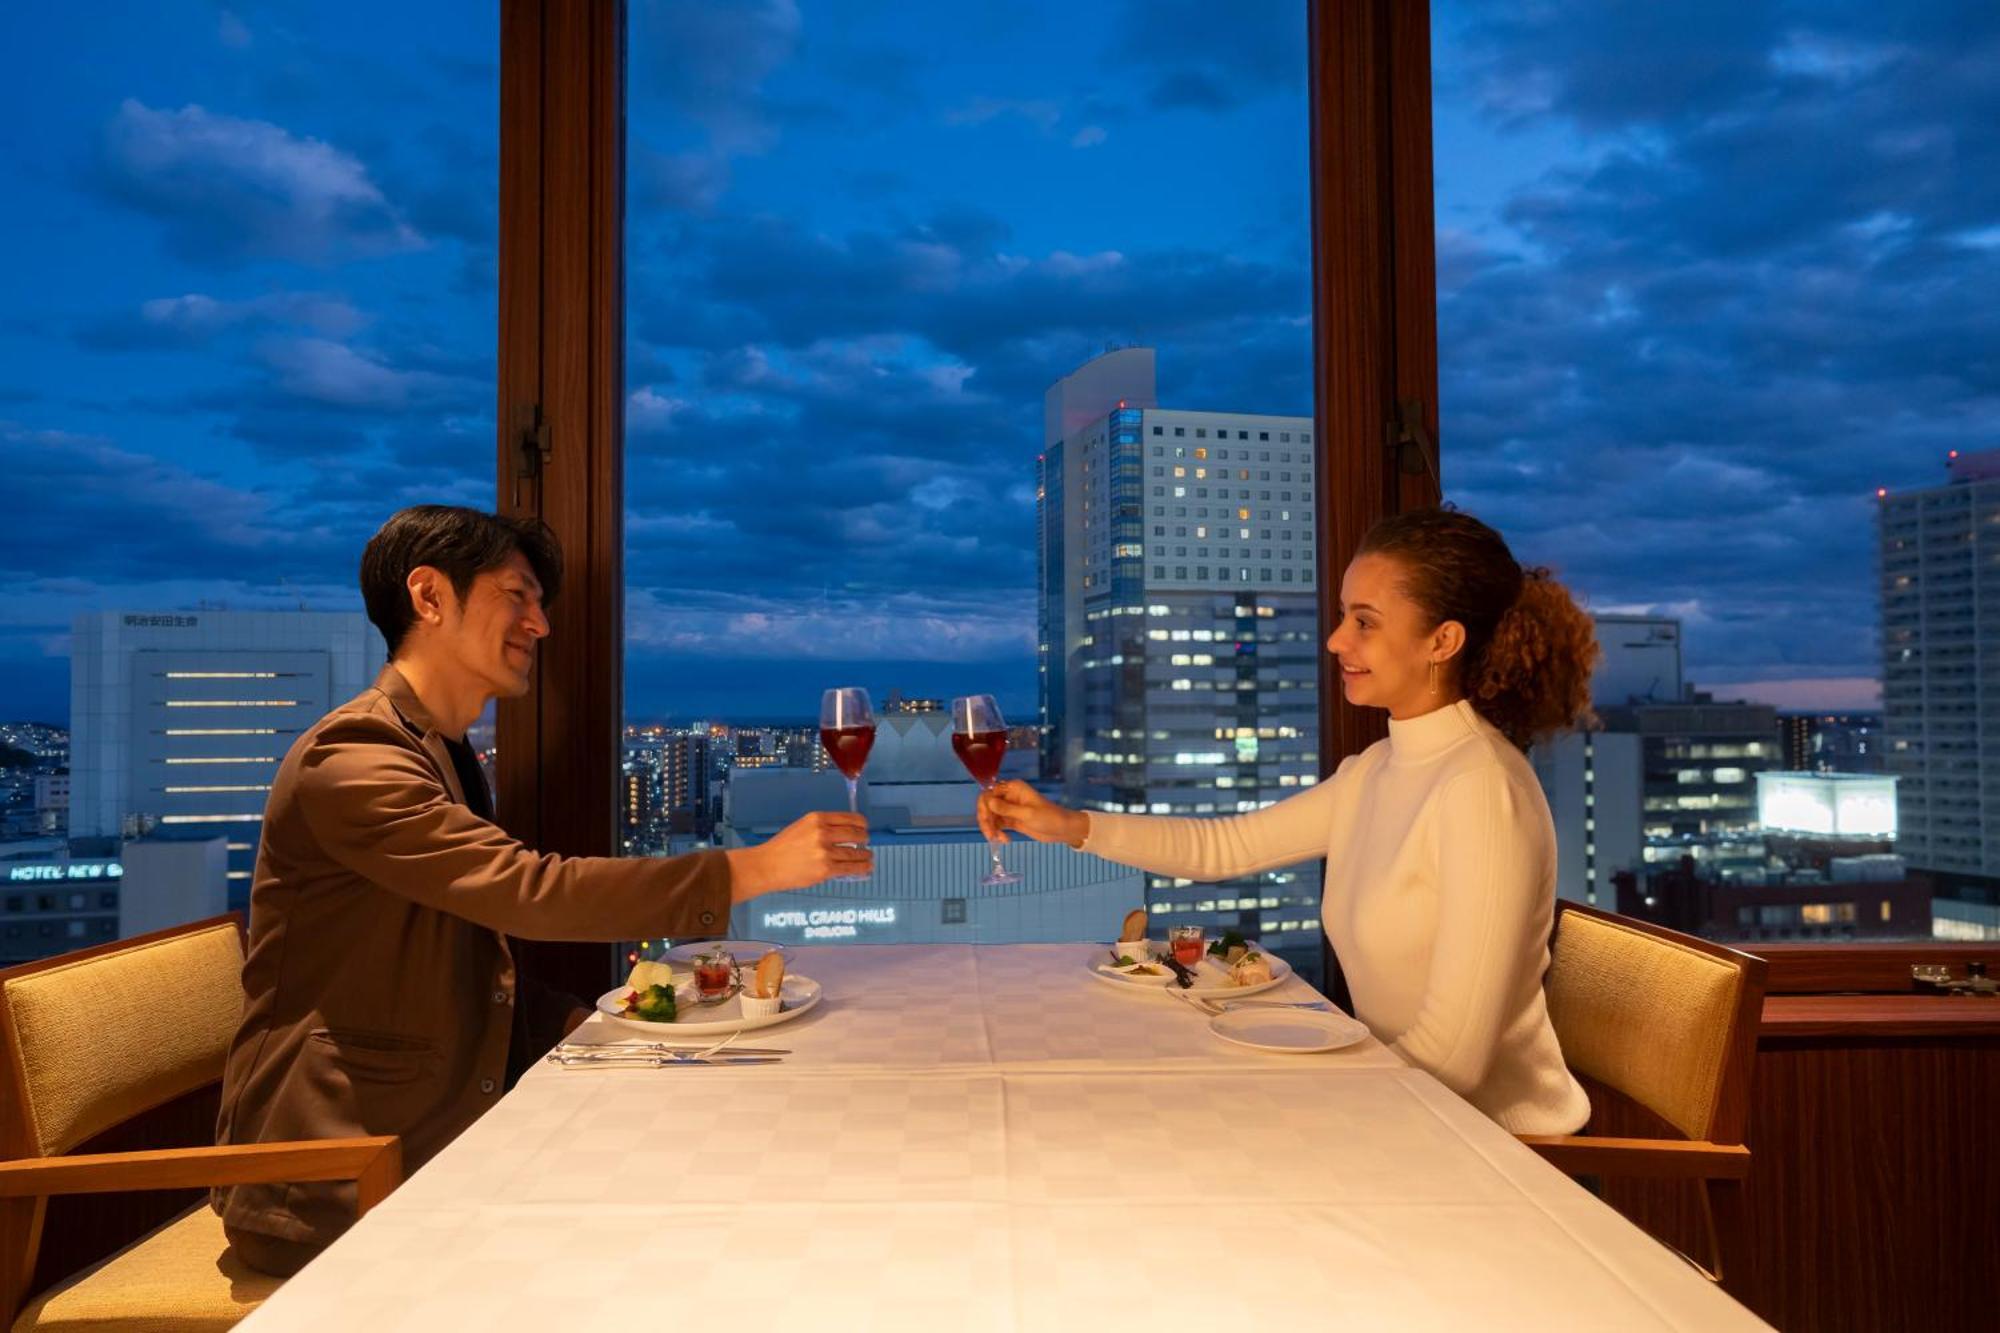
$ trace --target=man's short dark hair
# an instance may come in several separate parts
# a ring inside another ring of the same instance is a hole
[[[393,659],[415,619],[407,584],[410,571],[426,565],[444,572],[461,602],[466,598],[477,575],[502,567],[511,553],[517,550],[525,557],[541,586],[544,606],[554,604],[562,579],[562,554],[553,533],[540,520],[509,517],[457,506],[423,505],[398,510],[367,543],[360,562],[360,583],[367,615],[381,633]]]

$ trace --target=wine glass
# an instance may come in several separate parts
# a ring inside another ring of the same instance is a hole
[[[996,780],[1007,745],[1006,725],[995,700],[989,694],[955,698],[951,703],[952,746],[964,767],[982,789],[990,788]],[[998,845],[1005,843],[1003,834],[998,840],[989,840],[990,871],[978,882],[988,886],[1017,883],[1021,877],[1006,869],[999,856]]]
[[[858,813],[858,783],[876,735],[876,720],[867,691],[859,687],[841,687],[827,690],[823,693],[820,709],[820,738],[829,758],[846,779],[851,813]],[[843,875],[839,879],[866,879],[867,875]]]

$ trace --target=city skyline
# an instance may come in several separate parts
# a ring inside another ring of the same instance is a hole
[[[1020,718],[1034,695],[1033,468],[1041,391],[1109,343],[1159,347],[1162,401],[1206,411],[1311,414],[1302,6],[1229,13],[1194,3],[1038,12],[978,3],[939,13],[778,1],[742,6],[633,3],[628,219],[628,713],[793,717],[830,683],[940,695],[991,690]],[[1706,690],[1800,709],[1873,706],[1879,663],[1870,515],[1873,493],[1936,483],[1946,450],[2000,438],[1989,358],[2000,317],[1979,300],[2000,266],[1995,86],[1978,76],[2000,20],[1970,6],[1687,6],[1679,19],[1560,3],[1518,18],[1440,2],[1434,29],[1442,444],[1446,493],[1572,581],[1597,610],[1674,614],[1687,626],[1688,675]],[[64,723],[71,620],[86,610],[354,609],[358,548],[393,505],[427,499],[491,504],[495,124],[492,7],[136,6],[109,29],[70,9],[9,13],[10,47],[43,53],[5,93],[41,130],[4,149],[21,202],[0,224],[18,254],[0,346],[0,440],[30,500],[0,537],[0,712]]]

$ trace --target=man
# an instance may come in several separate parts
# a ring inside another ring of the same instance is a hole
[[[386,1134],[401,1136],[406,1170],[425,1162],[499,1098],[511,1065],[519,1069],[583,1016],[575,1005],[518,983],[506,937],[599,941],[721,932],[733,902],[871,869],[864,820],[846,813],[809,814],[760,846],[659,859],[566,858],[532,852],[491,822],[490,797],[464,733],[492,698],[524,695],[561,577],[561,554],[544,526],[454,507],[421,506],[396,513],[366,546],[360,567],[364,601],[391,654],[373,687],[323,718],[293,744],[271,787],[252,889],[244,1016],[225,1064],[218,1141],[229,1144]],[[289,1276],[353,1222],[352,1184],[239,1186],[214,1193],[231,1245],[252,1268]]]

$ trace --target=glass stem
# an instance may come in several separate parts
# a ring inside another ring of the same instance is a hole
[[[991,862],[991,868],[995,873],[1002,874],[1006,873],[1005,868],[999,854],[999,848],[1005,845],[1006,840],[1003,832],[1000,836],[987,838],[989,846],[989,855]],[[982,790],[990,790],[990,785],[982,786]]]
[[[846,778],[846,782],[849,798],[850,814],[858,814],[858,779],[852,778]]]

